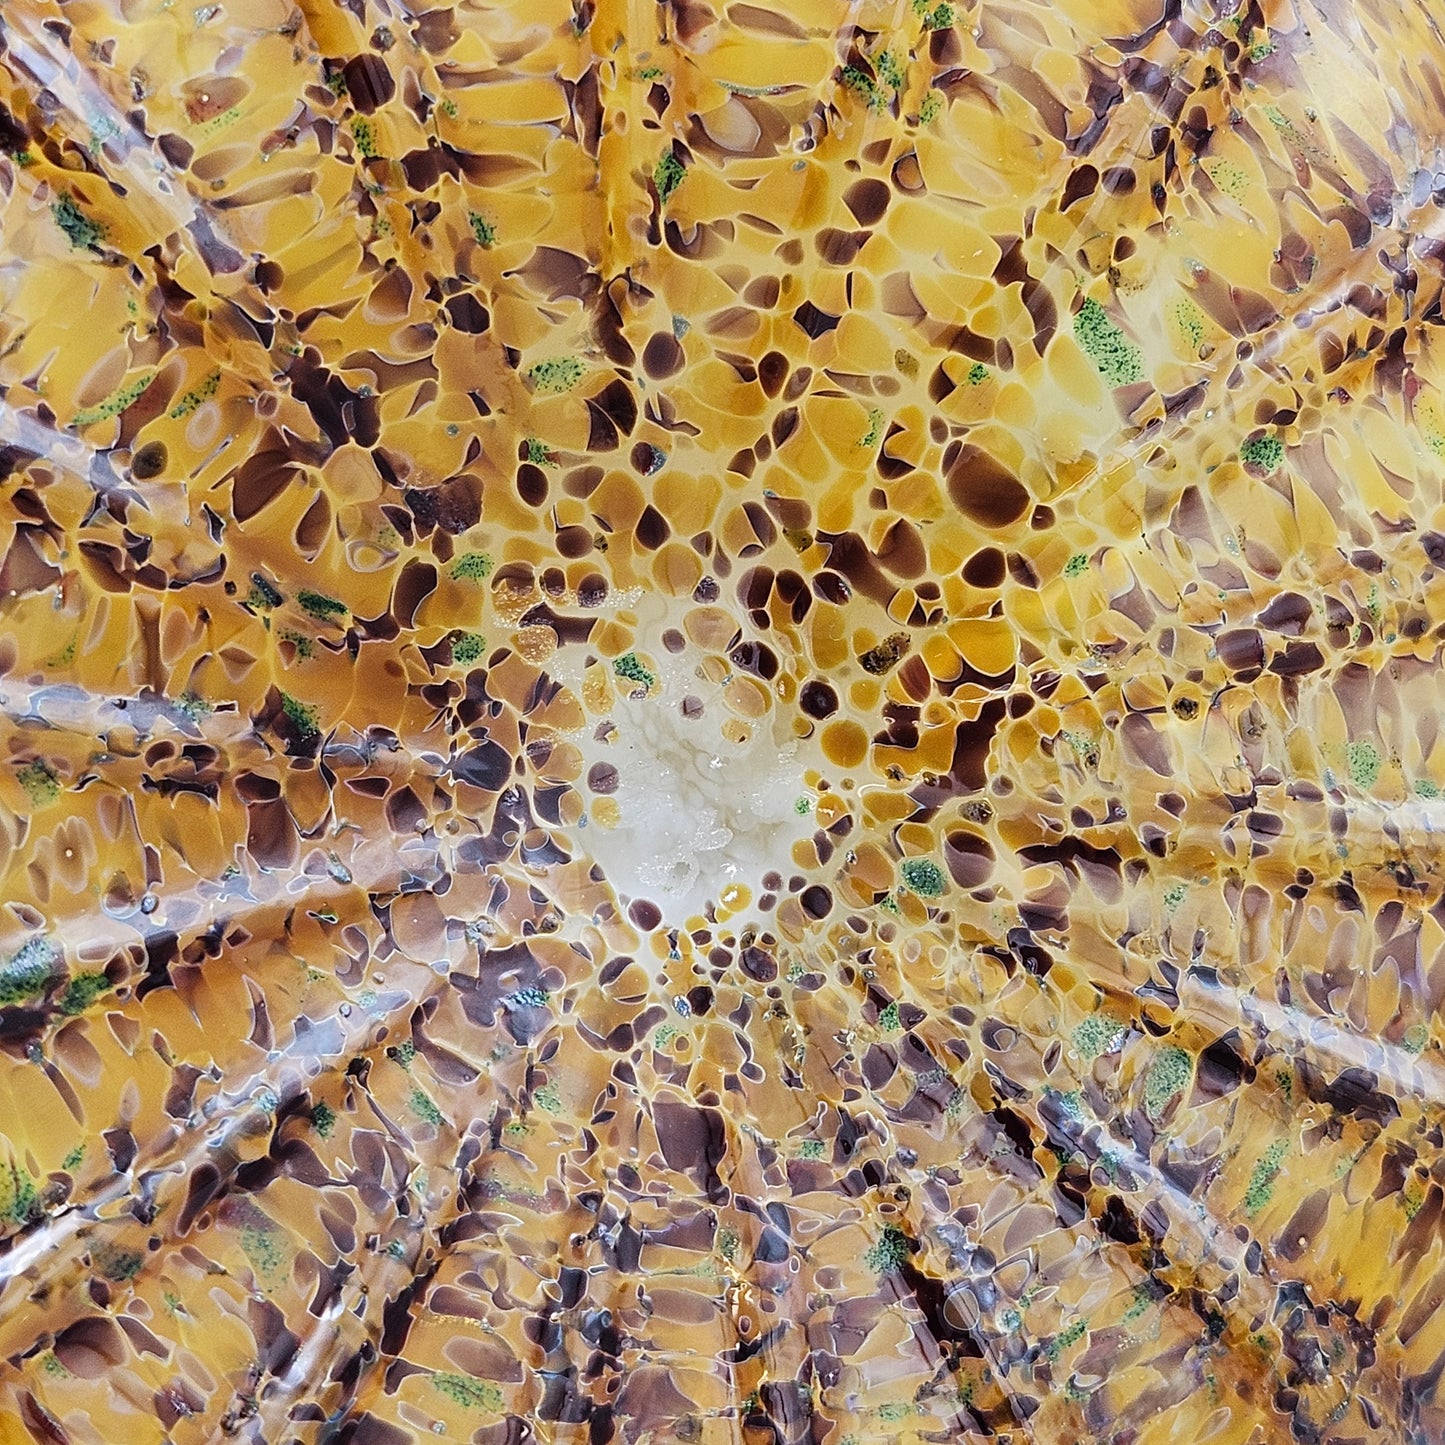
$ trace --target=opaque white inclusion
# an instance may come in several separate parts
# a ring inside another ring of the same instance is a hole
[[[810,811],[800,816],[796,806],[805,793],[802,763],[794,739],[774,737],[787,726],[776,712],[750,723],[751,735],[743,744],[726,739],[720,728],[730,716],[718,692],[675,672],[663,678],[661,693],[639,698],[626,696],[627,680],[616,679],[621,696],[610,718],[616,731],[610,743],[589,735],[579,740],[588,768],[599,761],[613,764],[620,778],[613,796],[621,815],[617,826],[605,829],[593,818],[572,837],[600,866],[613,888],[627,899],[647,898],[658,906],[667,922],[678,927],[710,903],[718,903],[729,884],[745,884],[756,898],[767,871],[792,872],[791,846],[816,826]],[[680,705],[687,694],[704,698],[703,715],[688,719]]]

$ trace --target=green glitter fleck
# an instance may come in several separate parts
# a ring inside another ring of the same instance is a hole
[[[664,1048],[679,1032],[678,1028],[670,1023],[664,1023],[657,1028],[653,1036],[653,1048]]]
[[[502,1408],[503,1398],[496,1386],[459,1373],[447,1372],[437,1372],[432,1375],[431,1384],[435,1389],[464,1408],[497,1411]]]
[[[303,741],[319,735],[317,707],[305,703],[284,691],[281,695],[282,712],[294,726]]]
[[[1423,1206],[1424,1197],[1417,1187],[1412,1184],[1402,1195],[1402,1202],[1407,1220],[1413,1221]]]
[[[1207,173],[1216,186],[1227,195],[1236,200],[1242,200],[1247,190],[1250,178],[1248,172],[1235,162],[1221,159],[1206,166]]]
[[[880,79],[896,91],[901,91],[904,87],[906,80],[903,66],[897,56],[892,51],[884,51],[875,57],[873,62],[875,70]]]
[[[1422,779],[1414,782],[1414,791],[1420,798],[1429,800],[1438,798],[1440,794],[1440,787],[1432,781]]]
[[[519,1007],[545,1007],[550,1000],[550,995],[547,990],[537,987],[527,987],[517,990],[512,996],[512,1003]]]
[[[410,1040],[405,1040],[399,1044],[387,1050],[387,1055],[404,1070],[408,1070],[414,1060],[416,1051],[414,1043]]]
[[[194,692],[188,690],[182,694],[176,703],[177,710],[194,722],[198,722],[203,718],[209,716],[212,710],[209,704]]]
[[[37,758],[17,771],[17,780],[35,807],[42,807],[54,801],[59,797],[61,790],[58,776],[52,767],[42,759]]]
[[[1083,1020],[1074,1030],[1072,1040],[1077,1050],[1086,1058],[1090,1060],[1116,1051],[1122,1044],[1126,1030],[1117,1020],[1100,1011]]]
[[[82,428],[103,420],[111,419],[125,411],[148,389],[156,374],[152,372],[123,385],[100,403],[77,413],[70,423],[72,428]]]
[[[562,1112],[562,1101],[558,1087],[555,1083],[549,1082],[538,1088],[534,1093],[535,1100],[539,1107],[550,1113],[556,1114]]]
[[[311,1112],[311,1118],[313,1126],[322,1139],[329,1139],[335,1126],[336,1116],[331,1107],[325,1101],[316,1103]]]
[[[812,803],[810,798],[805,795],[796,799],[793,808],[794,813],[799,816],[806,816],[812,812]]]
[[[451,575],[455,580],[478,581],[485,579],[493,571],[494,563],[489,554],[477,552],[467,552],[458,557],[451,567]]]
[[[656,678],[639,660],[634,652],[629,652],[617,658],[614,662],[614,671],[621,678],[635,682],[649,690],[656,682]]]
[[[246,605],[256,610],[275,608],[281,605],[285,600],[283,595],[261,572],[252,573],[252,586],[246,600]]]
[[[46,661],[45,666],[49,668],[57,668],[67,666],[74,660],[77,651],[78,633],[72,636],[65,646]]]
[[[881,1421],[892,1423],[906,1418],[912,1414],[913,1408],[910,1403],[899,1401],[892,1401],[880,1406],[878,1410],[878,1416]]]
[[[665,205],[682,183],[686,176],[686,168],[676,154],[673,148],[669,147],[662,154],[656,164],[653,174],[653,181],[660,203]]]
[[[655,65],[648,65],[637,70],[635,78],[645,81],[660,79],[664,74],[663,68]]]
[[[926,29],[937,30],[949,28],[955,23],[955,12],[951,4],[943,3],[938,5],[924,17],[924,25]]]
[[[904,884],[919,897],[931,898],[940,896],[945,890],[946,882],[943,872],[930,858],[908,858],[901,864],[900,871]]]
[[[1052,1339],[1045,1349],[1046,1356],[1052,1362],[1057,1362],[1063,1351],[1083,1337],[1087,1329],[1087,1320],[1080,1319],[1074,1321]]]
[[[875,408],[869,412],[868,423],[868,429],[857,445],[869,449],[877,443],[881,435],[883,420],[883,413],[881,409]]]
[[[101,223],[85,215],[73,197],[68,194],[62,194],[53,201],[51,208],[52,218],[74,248],[83,250],[94,249],[105,236],[105,228]]]
[[[349,610],[345,603],[314,590],[303,588],[297,594],[297,604],[306,612],[319,620],[327,620],[333,617],[346,615]]]
[[[1374,786],[1378,778],[1383,760],[1377,748],[1368,740],[1357,740],[1349,743],[1346,749],[1347,763],[1352,781],[1356,787],[1365,790]]]
[[[197,124],[194,128],[195,133],[200,137],[207,138],[213,136],[221,130],[233,124],[241,118],[242,108],[238,105],[230,107],[208,120]]]
[[[104,973],[88,972],[78,974],[71,979],[61,997],[59,1005],[61,1013],[67,1015],[77,1015],[83,1013],[100,997],[111,990],[112,985]]]
[[[196,387],[183,395],[169,413],[170,418],[174,420],[181,419],[189,415],[205,402],[215,396],[219,388],[221,373],[219,368],[211,373]]]
[[[526,441],[526,458],[528,462],[538,466],[556,467],[558,463],[546,446],[539,438],[529,437]]]
[[[942,109],[942,98],[936,90],[930,90],[925,96],[920,106],[919,119],[922,124],[927,125],[937,118]]]
[[[1188,1053],[1174,1045],[1165,1045],[1154,1057],[1145,1080],[1145,1109],[1151,1119],[1159,1119],[1169,1102],[1187,1087],[1193,1076],[1193,1061]]]
[[[40,1217],[42,1210],[35,1181],[26,1169],[12,1161],[0,1167],[0,1218],[17,1225],[25,1225]]]
[[[885,1227],[881,1235],[866,1251],[865,1261],[872,1270],[880,1274],[894,1270],[908,1259],[910,1252],[908,1236],[898,1227],[891,1224]]]
[[[882,910],[894,915],[901,915],[901,909],[899,903],[890,893],[880,901],[877,906]]]
[[[731,1226],[724,1225],[718,1229],[715,1239],[715,1245],[718,1252],[725,1260],[731,1262],[735,1259],[739,1242],[739,1236]]]
[[[1166,909],[1170,911],[1176,910],[1183,902],[1187,894],[1187,884],[1176,882],[1167,886],[1163,893],[1163,902]]]
[[[1417,1055],[1422,1052],[1428,1042],[1429,1036],[1428,1028],[1422,1023],[1417,1023],[1410,1026],[1405,1032],[1402,1039],[1402,1046],[1407,1052]]]
[[[456,663],[466,665],[476,662],[482,655],[485,647],[485,639],[481,634],[468,632],[459,634],[452,640],[452,656]]]
[[[1083,575],[1089,568],[1089,559],[1087,553],[1079,552],[1071,555],[1065,564],[1063,571],[1066,578],[1073,579]]]
[[[798,1150],[799,1157],[808,1160],[818,1160],[824,1157],[825,1147],[822,1141],[817,1139],[808,1139],[801,1141]]]
[[[1203,344],[1205,337],[1205,325],[1203,313],[1195,302],[1186,298],[1175,302],[1171,310],[1174,321],[1184,341],[1191,349],[1196,350]]]
[[[1274,44],[1267,40],[1259,40],[1251,44],[1248,53],[1250,60],[1257,62],[1262,60],[1274,52],[1275,48]]]
[[[286,1253],[283,1241],[268,1219],[262,1223],[245,1224],[240,1231],[240,1244],[243,1252],[256,1270],[263,1275],[273,1275],[286,1264]]]
[[[843,68],[840,75],[842,84],[856,93],[865,101],[869,109],[880,110],[887,104],[887,99],[871,77],[857,67],[849,65]]]
[[[85,1146],[83,1142],[73,1147],[62,1161],[62,1168],[68,1171],[73,1170],[79,1166],[83,1160],[85,1153]]]
[[[42,1358],[41,1364],[45,1374],[55,1377],[68,1377],[70,1373],[61,1363],[52,1351],[47,1351]]]
[[[306,660],[313,656],[314,648],[312,639],[304,634],[287,628],[278,634],[280,640],[290,642],[296,650],[297,659]]]
[[[1255,1164],[1244,1200],[1246,1212],[1251,1215],[1258,1213],[1269,1202],[1283,1161],[1288,1151],[1288,1143],[1283,1140],[1278,1140],[1268,1146]]]
[[[899,1014],[899,1007],[896,1001],[888,1004],[878,1015],[878,1025],[881,1029],[891,1032],[901,1028],[901,1022]]]
[[[496,234],[495,227],[477,212],[469,211],[468,216],[469,224],[476,242],[484,248],[491,248],[496,243]]]
[[[970,386],[977,386],[988,380],[991,374],[988,368],[982,362],[974,362],[966,374],[966,380]]]
[[[1107,384],[1113,388],[1138,382],[1143,378],[1142,354],[1126,338],[1121,328],[1113,322],[1098,301],[1088,297],[1074,319],[1074,335]]]
[[[1284,457],[1284,445],[1277,436],[1266,434],[1248,439],[1241,445],[1239,453],[1242,462],[1247,466],[1265,474],[1273,473],[1281,463]]]
[[[566,357],[538,362],[529,369],[528,376],[536,390],[543,393],[560,393],[569,390],[580,382],[585,374],[586,368],[580,359],[573,357]]]
[[[351,121],[351,129],[358,151],[363,158],[368,159],[377,157],[379,153],[376,147],[374,131],[370,123],[358,116]]]
[[[133,1280],[140,1272],[143,1265],[143,1257],[139,1252],[102,1249],[96,1251],[95,1262],[101,1274],[110,1281],[117,1283],[124,1283]]]
[[[1132,1300],[1122,1317],[1124,1321],[1128,1322],[1141,1317],[1155,1300],[1153,1282],[1146,1281],[1135,1286]]]
[[[1086,766],[1097,766],[1099,759],[1098,745],[1088,734],[1077,732],[1065,731],[1060,734],[1079,757],[1080,761]]]
[[[417,1117],[434,1126],[441,1126],[444,1122],[443,1115],[433,1100],[418,1086],[411,1091],[408,1102],[410,1107]]]

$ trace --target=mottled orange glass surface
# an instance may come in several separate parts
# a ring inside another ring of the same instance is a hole
[[[1427,1445],[1445,1438],[1444,745],[1445,363],[1440,344],[1445,40],[1429,3],[950,0],[598,0],[5,0],[0,29],[0,1445],[407,1445],[412,1442],[758,1445]]]

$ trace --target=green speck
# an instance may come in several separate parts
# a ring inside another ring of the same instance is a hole
[[[951,4],[943,3],[938,5],[924,17],[925,28],[935,30],[944,29],[952,26],[955,22],[955,12]]]
[[[496,234],[495,227],[480,214],[469,210],[468,217],[469,224],[476,242],[484,248],[491,248],[496,243]]]
[[[882,1029],[889,1032],[895,1031],[901,1028],[901,1022],[899,1014],[899,1007],[896,1001],[888,1004],[878,1015],[878,1026]]]
[[[1090,1060],[1113,1052],[1121,1046],[1126,1032],[1124,1028],[1117,1020],[1102,1012],[1097,1012],[1082,1021],[1074,1030],[1072,1038],[1075,1047],[1085,1058]]]
[[[1257,1161],[1251,1176],[1244,1202],[1246,1212],[1251,1215],[1258,1213],[1269,1201],[1283,1161],[1288,1151],[1288,1143],[1278,1139],[1267,1148]]]
[[[942,109],[942,99],[937,90],[930,90],[924,97],[920,105],[919,116],[920,123],[927,125],[937,118]]]
[[[468,581],[482,581],[493,571],[494,563],[489,554],[477,552],[466,552],[456,559],[451,568],[452,579]]]
[[[61,790],[58,776],[52,767],[42,759],[38,758],[16,771],[17,780],[35,807],[42,807],[57,800]]]
[[[284,629],[278,635],[279,640],[290,642],[295,649],[297,659],[306,660],[312,657],[314,653],[313,641],[309,636],[291,629]]]
[[[1402,1202],[1407,1219],[1412,1222],[1423,1206],[1424,1196],[1416,1186],[1412,1184],[1402,1195]]]
[[[59,951],[47,939],[30,939],[0,967],[0,1005],[17,1003],[30,998],[45,988],[60,961]]]
[[[1092,767],[1098,765],[1099,755],[1097,742],[1086,733],[1065,730],[1061,735],[1077,755],[1085,766]]]
[[[678,1028],[670,1023],[664,1023],[657,1028],[653,1036],[653,1048],[664,1048],[679,1032]]]
[[[61,194],[52,202],[51,216],[75,249],[94,249],[105,236],[105,227],[85,214],[70,194]]]
[[[1172,1099],[1189,1084],[1193,1076],[1193,1060],[1187,1052],[1173,1045],[1165,1045],[1154,1057],[1145,1080],[1145,1109],[1150,1118],[1157,1120]]]
[[[208,703],[193,691],[188,690],[182,694],[176,703],[176,709],[195,723],[210,715],[212,709]]]
[[[61,1378],[69,1376],[70,1372],[64,1367],[52,1351],[47,1351],[42,1357],[41,1365],[45,1374],[54,1377]]]
[[[1156,1288],[1151,1281],[1145,1281],[1135,1286],[1131,1302],[1121,1318],[1127,1322],[1140,1318],[1156,1300]]]
[[[1214,184],[1227,195],[1236,200],[1242,200],[1247,190],[1250,178],[1248,172],[1235,162],[1221,159],[1207,165],[1206,170]]]
[[[621,678],[638,683],[641,686],[649,689],[656,684],[656,678],[639,660],[634,652],[629,652],[617,658],[613,664],[615,673]]]
[[[1266,474],[1274,472],[1282,462],[1284,455],[1284,445],[1276,435],[1264,434],[1246,440],[1241,446],[1239,453],[1242,462],[1247,466]]]
[[[905,885],[918,896],[927,898],[938,897],[944,892],[946,885],[945,876],[936,863],[926,858],[908,858],[901,864],[900,873]]]
[[[804,795],[796,799],[792,810],[799,816],[806,816],[812,812],[812,804],[811,800],[808,796]]]
[[[1138,348],[1127,340],[1121,328],[1113,322],[1099,302],[1089,297],[1083,303],[1074,320],[1074,336],[1109,386],[1115,387],[1138,382],[1143,378],[1142,358]]]
[[[315,1104],[311,1112],[311,1118],[313,1126],[322,1139],[328,1139],[331,1135],[336,1123],[336,1115],[330,1106],[323,1101]]]
[[[351,129],[359,154],[366,159],[375,158],[379,153],[376,147],[374,131],[370,123],[359,116],[351,121]]]
[[[866,1250],[865,1261],[871,1269],[880,1274],[886,1273],[896,1268],[908,1259],[910,1252],[908,1236],[898,1227],[890,1224],[883,1229],[881,1236]]]
[[[1066,578],[1073,579],[1083,575],[1089,568],[1089,559],[1087,553],[1077,552],[1070,556],[1065,564],[1063,571]]]
[[[974,362],[966,374],[966,380],[970,386],[978,386],[990,378],[989,370],[982,362]]]
[[[345,603],[314,590],[303,588],[297,594],[297,604],[306,612],[319,620],[326,620],[347,614],[349,610]]]
[[[873,62],[875,70],[880,79],[896,91],[901,91],[904,87],[906,79],[903,66],[897,56],[892,51],[883,51],[875,57]]]
[[[103,420],[111,419],[128,409],[150,387],[156,373],[152,372],[126,383],[97,405],[78,412],[70,423],[72,428],[82,428]]]
[[[662,154],[656,164],[653,174],[653,181],[660,203],[665,205],[686,177],[686,168],[676,155],[674,149],[670,146]]]
[[[879,1407],[878,1414],[880,1421],[892,1423],[909,1417],[913,1412],[913,1408],[911,1404],[901,1401],[890,1401]]]
[[[1417,1022],[1409,1027],[1405,1032],[1402,1038],[1402,1047],[1408,1052],[1415,1055],[1421,1054],[1429,1040],[1429,1033],[1428,1028],[1425,1024]]]
[[[655,65],[649,65],[636,70],[636,79],[644,81],[649,81],[660,79],[664,74],[663,68]]]
[[[529,437],[526,441],[526,457],[528,462],[538,466],[556,467],[558,463],[543,441],[535,437]]]
[[[871,77],[857,67],[849,65],[843,68],[840,75],[842,84],[856,93],[865,101],[869,109],[880,110],[887,104],[887,99]]]
[[[388,1056],[404,1070],[409,1070],[411,1065],[414,1060],[416,1051],[414,1043],[410,1040],[404,1040],[399,1044],[387,1050]]]
[[[562,1101],[558,1087],[555,1083],[549,1082],[536,1089],[534,1093],[534,1098],[538,1106],[549,1113],[556,1114],[562,1111]]]
[[[418,1086],[411,1090],[408,1102],[410,1107],[418,1118],[434,1126],[441,1126],[444,1122],[443,1115],[433,1100]]]
[[[94,1256],[96,1265],[103,1276],[112,1282],[123,1283],[133,1280],[141,1271],[143,1264],[143,1257],[139,1252],[104,1249],[98,1249]]]
[[[1072,1322],[1062,1331],[1051,1340],[1045,1350],[1048,1359],[1052,1362],[1057,1362],[1063,1351],[1083,1337],[1087,1328],[1087,1320],[1080,1319]]]
[[[246,605],[254,610],[264,610],[280,606],[285,599],[282,593],[260,571],[252,573],[252,585],[246,600]]]
[[[515,1006],[522,1007],[545,1007],[551,999],[548,991],[539,987],[527,987],[517,990],[512,996],[512,1001]]]
[[[242,114],[241,106],[237,105],[230,107],[208,120],[197,124],[194,128],[195,133],[201,137],[210,137],[239,120]]]
[[[246,1224],[240,1229],[239,1237],[242,1250],[257,1272],[263,1275],[274,1275],[286,1264],[286,1252],[283,1240],[270,1221],[261,1216],[264,1222]]]
[[[691,328],[691,323],[683,315],[673,314],[671,321],[672,329],[675,339],[680,341],[687,335]]]
[[[536,390],[543,393],[560,393],[569,390],[580,382],[585,374],[586,369],[582,361],[575,357],[564,357],[538,362],[529,369],[528,376]]]
[[[66,1015],[77,1015],[86,1011],[95,1000],[110,990],[111,984],[104,973],[96,972],[79,973],[71,979],[60,999],[60,1011]]]
[[[303,741],[319,735],[317,707],[305,703],[288,693],[282,692],[281,696],[282,712],[293,725]]]
[[[881,409],[875,408],[869,412],[868,423],[868,429],[857,445],[864,448],[870,448],[876,444],[881,436],[883,420],[883,413]]]
[[[485,639],[481,634],[468,632],[454,637],[452,643],[452,656],[456,663],[466,665],[476,662],[482,655],[485,647]]]
[[[1163,902],[1166,909],[1172,912],[1182,905],[1187,894],[1187,885],[1181,882],[1175,882],[1166,887],[1163,893]]]
[[[1203,313],[1197,304],[1189,298],[1184,298],[1175,302],[1171,309],[1171,314],[1183,340],[1190,349],[1196,351],[1203,344],[1205,337],[1205,325]]]
[[[739,1242],[739,1237],[737,1233],[731,1226],[723,1225],[717,1231],[715,1238],[715,1246],[719,1254],[728,1262],[732,1262],[735,1258]]]
[[[83,1160],[85,1153],[85,1144],[82,1142],[71,1149],[62,1162],[62,1168],[68,1171],[73,1170],[79,1166]]]
[[[1259,40],[1250,45],[1248,52],[1250,60],[1257,62],[1262,60],[1274,52],[1275,48],[1274,44],[1267,40]]]
[[[880,909],[894,915],[901,915],[901,908],[897,900],[892,894],[888,894],[877,905]]]
[[[58,668],[67,666],[73,662],[77,651],[78,641],[78,633],[72,635],[66,645],[45,662],[45,667],[50,668]]]
[[[205,402],[215,396],[219,388],[221,373],[218,369],[209,374],[205,379],[189,392],[185,393],[171,410],[169,415],[172,420],[181,419],[189,415]]]
[[[23,1226],[40,1217],[42,1209],[34,1179],[25,1168],[12,1161],[0,1167],[0,1217],[12,1224]]]
[[[822,1141],[817,1139],[808,1139],[801,1141],[798,1150],[799,1157],[806,1160],[818,1160],[823,1158],[825,1153],[825,1147]]]
[[[501,1409],[504,1399],[496,1386],[459,1373],[447,1372],[436,1372],[431,1377],[432,1386],[453,1401],[465,1408],[496,1411]]]
[[[1368,740],[1357,740],[1349,743],[1346,749],[1347,763],[1352,781],[1356,787],[1365,790],[1374,786],[1378,778],[1383,760],[1377,748]]]

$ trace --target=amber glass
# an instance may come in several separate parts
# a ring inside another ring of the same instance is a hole
[[[788,0],[3,0],[0,49],[0,1445],[407,1445],[436,1437],[488,1445],[1425,1445],[1445,1438],[1444,740],[1445,352],[1442,348],[1445,56],[1437,5],[1406,0]]]

